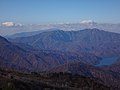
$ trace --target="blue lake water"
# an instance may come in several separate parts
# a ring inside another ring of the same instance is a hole
[[[119,57],[117,56],[114,56],[110,57],[106,57],[102,58],[102,59],[99,64],[95,65],[96,66],[110,65],[115,62],[116,62]]]

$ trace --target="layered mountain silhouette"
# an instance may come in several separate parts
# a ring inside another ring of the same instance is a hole
[[[11,41],[15,42],[24,43],[32,46],[39,49],[52,50],[57,50],[65,52],[81,52],[94,53],[95,55],[102,56],[110,56],[119,55],[120,51],[120,34],[108,32],[102,30],[96,29],[84,29],[86,30],[74,31],[65,31],[59,30],[47,32],[44,32],[33,36],[27,37],[22,37],[11,40]]]
[[[103,57],[116,56],[120,57],[120,34],[105,31],[97,29],[84,29],[86,30],[74,31],[65,31],[59,30],[43,32],[38,34],[26,37],[18,37],[14,39],[10,39],[10,37],[8,40],[3,37],[0,36],[0,67],[2,68],[19,71],[26,72],[40,72],[45,71],[50,73],[57,72],[57,73],[62,72],[67,72],[69,73],[82,75],[86,77],[90,77],[99,80],[103,82],[108,86],[116,87],[120,87],[119,82],[120,84],[120,61],[119,59],[114,63],[110,65],[106,66],[99,66],[101,67],[94,66],[99,63]]]
[[[64,64],[68,62],[76,62],[80,61],[84,63],[88,64],[88,63],[92,65],[97,63],[99,62],[101,58],[98,57],[94,55],[89,53],[85,54],[86,53],[81,53],[77,54],[68,52],[52,51],[44,50],[37,50],[33,48],[30,46],[23,44],[18,44],[22,46],[19,47],[18,45],[17,47],[18,43],[16,44],[10,42],[6,39],[2,37],[0,37],[0,62],[1,66],[6,67],[8,66],[9,67],[13,69],[21,70],[26,71],[24,70],[33,71],[43,71],[48,69],[51,68],[55,67],[59,65]]]

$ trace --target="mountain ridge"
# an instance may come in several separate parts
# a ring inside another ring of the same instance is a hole
[[[10,39],[10,41],[16,42],[23,43],[27,44],[39,49],[56,50],[64,51],[77,52],[81,51],[82,52],[87,52],[94,53],[94,54],[103,56],[104,54],[107,55],[107,53],[114,55],[114,52],[116,55],[120,54],[117,52],[120,52],[120,34],[116,33],[113,33],[97,29],[83,29],[85,30],[75,31],[65,31],[59,30],[55,31],[45,32],[32,36],[23,38],[21,37],[22,38]],[[107,51],[111,49],[111,52]]]

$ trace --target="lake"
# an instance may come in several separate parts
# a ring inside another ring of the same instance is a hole
[[[120,57],[118,56],[114,56],[110,57],[106,57],[102,58],[102,59],[99,64],[95,65],[96,66],[110,65],[117,61],[117,59]]]

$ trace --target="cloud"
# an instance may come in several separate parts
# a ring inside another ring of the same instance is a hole
[[[94,23],[94,21],[93,20],[84,20],[79,23],[86,24]]]
[[[2,26],[8,26],[6,27],[14,26],[16,24],[12,22],[4,22],[3,21]]]
[[[22,26],[22,24],[11,22],[5,22],[1,23],[1,26],[11,27],[14,26]]]

